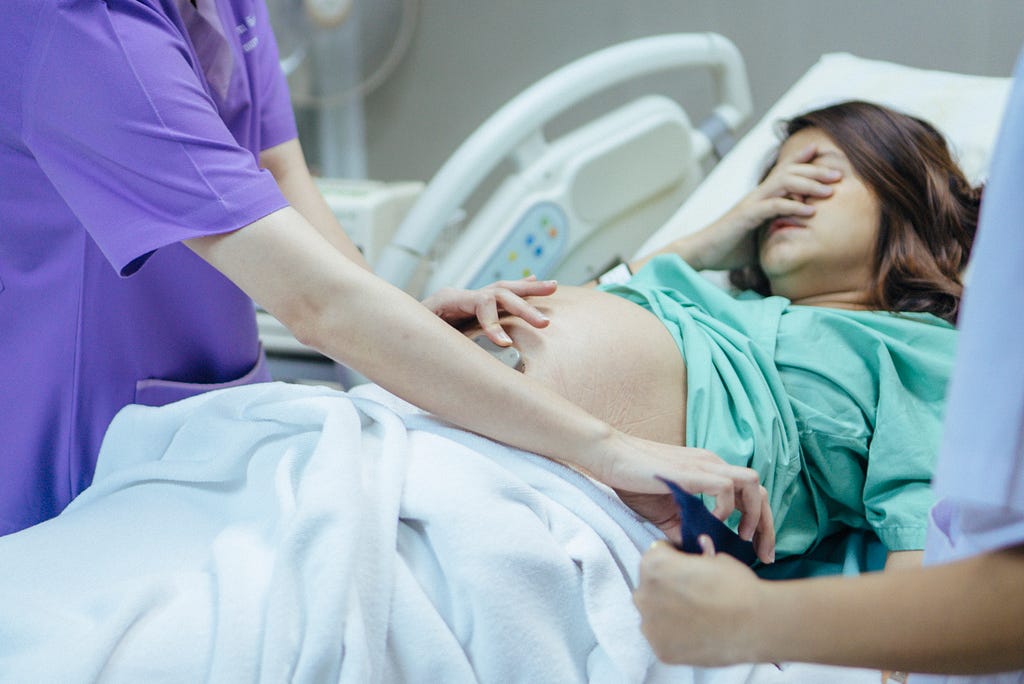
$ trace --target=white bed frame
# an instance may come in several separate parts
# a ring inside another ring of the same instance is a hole
[[[774,128],[779,121],[806,110],[845,99],[866,99],[930,120],[947,136],[970,179],[983,180],[1005,101],[1009,78],[984,77],[915,68],[841,53],[825,54],[704,177],[714,155],[730,146],[723,137],[741,131],[752,111],[745,67],[736,46],[719,34],[667,34],[631,41],[593,53],[550,74],[508,102],[475,131],[443,165],[406,216],[374,266],[380,276],[420,297],[443,286],[476,287],[501,279],[534,274],[572,284],[590,280],[615,261],[646,253],[715,219],[752,188],[777,140]],[[707,69],[714,80],[716,102],[712,117],[695,129],[682,105],[665,95],[648,95],[594,120],[555,140],[547,141],[542,130],[553,119],[590,96],[651,73],[682,69]],[[447,231],[472,193],[503,161],[511,161],[515,169],[454,237]]]
[[[442,286],[475,287],[497,280],[535,275],[577,284],[597,276],[616,255],[628,256],[667,219],[703,177],[703,164],[714,153],[720,135],[738,132],[751,115],[751,99],[743,61],[735,45],[716,33],[662,35],[631,41],[593,53],[550,74],[507,103],[486,121],[452,155],[427,186],[374,266],[379,276],[415,294],[426,294]],[[674,69],[708,69],[714,83],[716,101],[711,118],[697,129],[677,101],[657,94],[641,98],[550,142],[542,129],[553,119],[593,95],[648,74]],[[516,168],[469,221],[452,248],[432,262],[443,233],[471,193],[506,159]]]

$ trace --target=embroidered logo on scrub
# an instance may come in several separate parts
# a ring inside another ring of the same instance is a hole
[[[247,53],[255,49],[259,44],[259,36],[255,35],[247,40],[244,35],[256,26],[256,17],[253,15],[247,15],[243,23],[237,24],[235,28],[236,32],[242,41],[242,50]]]

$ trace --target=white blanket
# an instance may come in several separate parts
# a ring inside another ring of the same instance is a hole
[[[162,408],[129,407],[116,417],[104,444],[94,484],[56,519],[0,540],[0,668],[4,681],[252,681],[283,682],[642,681],[654,661],[640,634],[630,594],[640,555],[656,534],[602,487],[546,460],[447,427],[413,411],[402,414],[373,401],[325,389],[271,384],[212,393]]]
[[[383,682],[678,682],[686,684],[732,684],[740,682],[878,682],[878,673],[791,665],[784,674],[767,665],[705,670],[658,665],[643,638],[631,597],[641,553],[660,534],[601,485],[545,459],[445,426],[372,385],[350,393],[273,383],[210,393],[161,408],[128,407],[115,418],[103,446],[94,484],[55,519],[0,540],[0,682],[18,682]]]

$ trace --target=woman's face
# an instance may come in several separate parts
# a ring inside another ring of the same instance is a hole
[[[880,222],[880,207],[877,199],[856,173],[846,156],[830,138],[817,128],[799,130],[781,145],[779,161],[790,159],[809,145],[816,146],[817,156],[810,162],[840,170],[842,178],[831,185],[833,193],[825,198],[808,197],[804,201],[816,210],[811,217],[782,217],[769,223],[759,236],[759,263],[770,281],[772,293],[785,296],[795,303],[857,305],[865,302],[871,281],[874,251]]]

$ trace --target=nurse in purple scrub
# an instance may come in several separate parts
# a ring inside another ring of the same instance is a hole
[[[500,308],[542,327],[547,320],[520,296],[551,293],[554,283],[532,281],[498,284],[479,291],[445,292],[422,305],[370,273],[315,188],[303,157],[263,0],[2,0],[0,9],[0,355],[0,535],[52,518],[90,483],[103,433],[115,413],[128,403],[161,404],[214,388],[269,379],[256,333],[252,300],[257,301],[303,341],[397,394],[463,427],[580,468],[620,491],[658,495],[630,499],[651,518],[675,509],[657,474],[717,497],[721,516],[739,507],[747,518],[745,530],[757,530],[765,558],[772,547],[771,521],[754,471],[728,465],[706,451],[658,444],[626,435],[502,364],[444,323],[475,317],[498,344],[510,344],[496,320]]]

